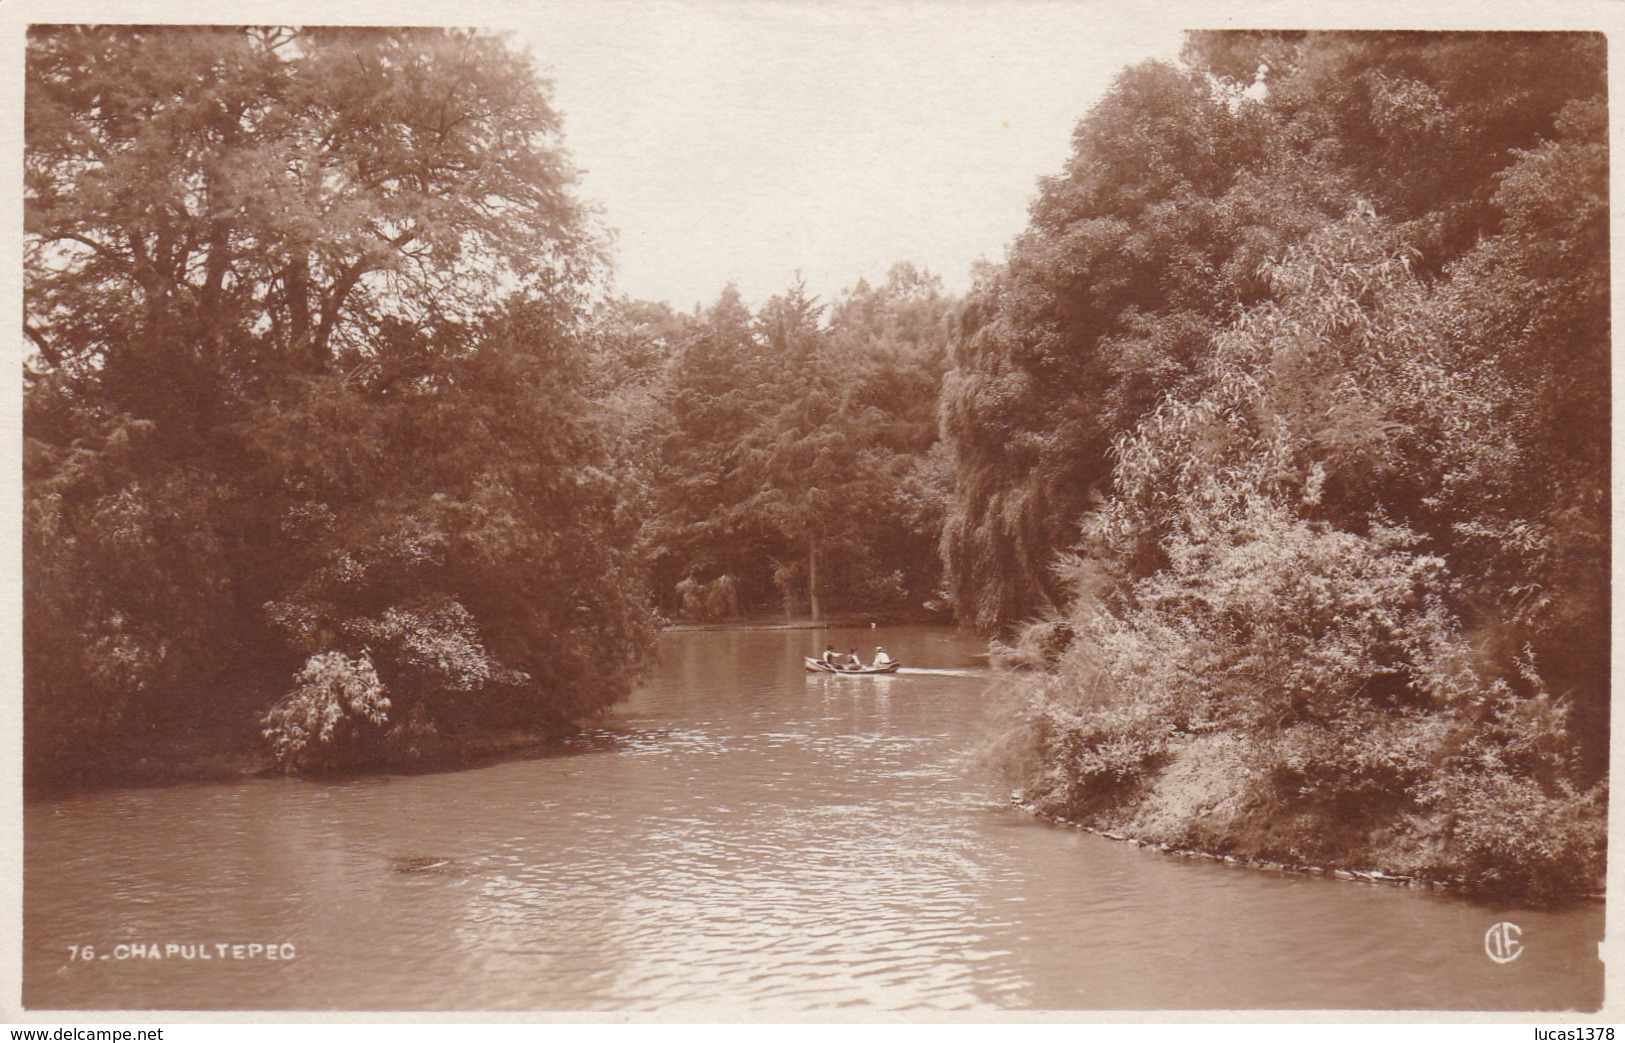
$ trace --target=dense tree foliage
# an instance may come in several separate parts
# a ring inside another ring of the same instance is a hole
[[[38,775],[122,763],[151,746],[270,710],[263,727],[283,762],[295,768],[426,754],[499,729],[551,729],[620,695],[648,643],[649,624],[605,436],[593,412],[578,316],[599,259],[560,147],[559,122],[527,60],[487,34],[442,30],[42,27],[30,32],[25,140],[25,329],[34,349],[25,376],[25,698],[30,766]]]
[[[1109,486],[1111,441],[1190,372],[1205,350],[1207,332],[1237,307],[1268,292],[1258,269],[1282,247],[1347,204],[1347,191],[1304,169],[1307,163],[1270,135],[1259,106],[1235,104],[1234,94],[1216,90],[1200,72],[1153,63],[1130,69],[1074,135],[1074,154],[1064,175],[1044,182],[1029,224],[1003,268],[986,274],[972,292],[944,397],[944,426],[955,458],[956,492],[944,538],[944,555],[961,619],[987,631],[1003,630],[1035,615],[1059,595],[1048,570],[1051,557],[1075,541],[1079,517]]]
[[[546,86],[500,37],[448,29],[37,27],[29,33],[25,146],[25,720],[30,777],[61,778],[247,734],[291,770],[428,759],[562,727],[623,695],[649,650],[653,616],[705,621],[760,614],[914,617],[949,594],[962,622],[1021,644],[1005,658],[1034,666],[1011,742],[1038,807],[1164,840],[1297,861],[1363,861],[1490,889],[1555,894],[1590,887],[1600,867],[1608,728],[1609,374],[1607,147],[1603,40],[1586,34],[1193,33],[1180,62],[1133,66],[1077,128],[1065,170],[1041,183],[1026,231],[960,302],[910,264],[823,302],[796,285],[752,311],[731,286],[706,310],[596,297],[604,260],[573,185]]]
[[[1204,353],[1210,328],[1271,295],[1266,267],[1304,236],[1351,211],[1370,210],[1393,222],[1421,272],[1436,273],[1504,219],[1492,200],[1511,153],[1553,140],[1564,104],[1597,91],[1593,39],[1579,35],[1295,34],[1193,34],[1183,67],[1151,63],[1130,70],[1078,128],[1066,172],[1043,183],[1028,229],[1013,246],[1007,264],[985,275],[969,298],[944,401],[944,421],[958,477],[943,547],[961,618],[987,631],[1008,630],[1058,595],[1047,562],[1073,542],[1082,513],[1110,490],[1112,442],[1189,374]]]
[[[1031,793],[1045,807],[1166,839],[1297,861],[1362,859],[1488,889],[1559,893],[1594,886],[1601,864],[1608,693],[1608,332],[1607,177],[1602,40],[1581,34],[1196,34],[1180,67],[1134,69],[1080,128],[1068,174],[1047,185],[1007,266],[977,289],[945,400],[945,421],[962,472],[944,547],[963,616],[993,630],[1054,604],[1023,655],[1050,668],[1027,686]]]
[[[640,326],[668,360],[662,376],[645,384],[638,402],[639,434],[631,439],[645,485],[643,540],[661,609],[673,617],[706,620],[766,612],[820,618],[831,610],[913,616],[939,597],[940,572],[931,550],[939,537],[947,474],[937,444],[934,406],[946,358],[947,319],[953,307],[936,278],[903,263],[877,288],[861,282],[827,308],[795,286],[751,313],[730,286],[702,315],[674,324],[670,316]],[[611,326],[618,344],[626,339],[627,319]]]

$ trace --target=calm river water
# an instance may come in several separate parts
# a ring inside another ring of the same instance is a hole
[[[819,631],[667,633],[658,674],[598,729],[561,754],[453,773],[330,781],[263,780],[94,794],[26,807],[24,1001],[30,1008],[689,1011],[693,1012],[1190,1008],[1595,1009],[1602,1002],[1602,905],[1547,911],[1487,906],[1440,894],[1186,862],[1033,820],[1007,806],[1005,791],[965,756],[986,729],[988,674],[975,664],[973,643],[942,628],[829,631],[838,646],[883,644],[914,671],[877,679],[805,676],[799,660],[827,639]],[[1485,932],[1500,920],[1519,924],[1523,951],[1502,964],[1486,956]]]

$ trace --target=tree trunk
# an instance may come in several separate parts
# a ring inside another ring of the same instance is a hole
[[[289,359],[296,366],[313,370],[311,340],[312,332],[311,295],[309,258],[303,245],[295,243],[291,246],[292,254],[288,265],[281,273],[284,294],[289,316]]]
[[[811,619],[816,622],[821,620],[821,609],[818,590],[818,545],[816,539],[811,539],[809,543],[808,566],[808,588]]]

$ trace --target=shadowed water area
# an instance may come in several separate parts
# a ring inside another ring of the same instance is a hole
[[[26,807],[24,999],[29,1008],[784,1011],[1217,1008],[1594,1009],[1602,1002],[1601,903],[1544,911],[1478,904],[1445,894],[1183,861],[1037,821],[1007,806],[1007,793],[966,757],[987,732],[989,675],[973,656],[977,643],[943,628],[829,631],[838,647],[885,645],[906,667],[894,677],[807,676],[800,661],[827,639],[817,631],[667,633],[656,675],[596,729],[559,754],[452,773],[323,781],[265,780],[93,794]],[[1502,965],[1486,957],[1485,931],[1503,919],[1520,925],[1522,954]],[[290,946],[291,959],[231,958],[230,943]],[[69,959],[73,946],[94,946],[92,960]]]

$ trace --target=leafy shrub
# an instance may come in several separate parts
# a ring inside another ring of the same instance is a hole
[[[529,678],[522,672],[504,668],[483,646],[473,616],[460,602],[441,596],[405,606],[391,606],[376,620],[356,620],[348,627],[356,637],[389,647],[398,670],[419,685],[454,692],[482,691],[489,683],[521,683]]]
[[[1559,897],[1595,889],[1603,877],[1607,827],[1606,783],[1582,789],[1572,781],[1572,743],[1567,730],[1568,710],[1545,693],[1520,698],[1506,681],[1488,684],[1464,710],[1467,721],[1441,751],[1438,771],[1412,788],[1418,806],[1444,817],[1451,837],[1446,857],[1434,870],[1477,891],[1544,898]]]
[[[311,656],[294,678],[295,686],[264,715],[262,733],[270,743],[274,760],[286,770],[337,767],[366,754],[365,747],[378,736],[380,727],[388,721],[391,703],[366,651],[356,657],[330,651]]]
[[[1480,891],[1546,897],[1588,889],[1601,877],[1604,834],[1602,790],[1577,783],[1567,708],[1548,697],[1531,650],[1487,656],[1463,637],[1464,590],[1485,590],[1452,572],[1440,535],[1391,520],[1387,505],[1415,506],[1429,481],[1425,445],[1493,436],[1493,429],[1443,434],[1448,407],[1458,420],[1493,416],[1500,385],[1451,383],[1450,405],[1440,406],[1434,372],[1411,371],[1391,357],[1409,349],[1420,289],[1405,265],[1385,256],[1381,222],[1354,214],[1331,236],[1319,236],[1289,254],[1273,277],[1284,298],[1249,312],[1218,334],[1201,378],[1167,399],[1117,446],[1116,496],[1084,520],[1082,551],[1057,566],[1073,593],[1066,615],[1049,625],[1077,635],[1050,675],[1019,685],[1030,704],[1022,734],[1035,755],[1027,784],[1040,807],[1065,815],[1120,820],[1134,804],[1179,801],[1158,791],[1163,771],[1177,760],[1190,775],[1234,770],[1229,755],[1240,744],[1249,770],[1227,784],[1235,821],[1198,830],[1210,842],[1229,845],[1249,836],[1257,854],[1277,858],[1283,850],[1339,862],[1384,857]],[[1443,833],[1439,844],[1403,837],[1402,824],[1415,820]],[[1222,757],[1198,738],[1217,729],[1231,738]]]
[[[1439,789],[1452,817],[1452,857],[1437,868],[1440,875],[1453,878],[1474,892],[1539,900],[1564,898],[1598,890],[1603,877],[1607,826],[1606,786],[1599,785],[1581,792],[1566,784],[1555,794],[1548,794],[1534,781],[1504,772],[1464,772],[1450,775]]]
[[[676,585],[680,600],[680,614],[682,618],[702,622],[710,622],[739,617],[738,585],[732,576],[723,574],[708,582],[701,582],[691,577],[686,577]]]

